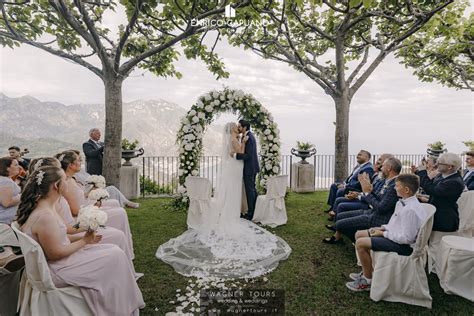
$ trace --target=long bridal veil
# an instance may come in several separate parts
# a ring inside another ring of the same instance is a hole
[[[179,236],[170,240],[159,247],[156,253],[158,258],[171,265],[179,273],[186,276],[230,278],[252,278],[270,272],[278,266],[279,261],[287,259],[292,250],[284,240],[249,221],[240,218],[242,191],[243,162],[231,157],[232,148],[231,137],[234,122],[225,125],[220,169],[221,172],[217,180],[217,186],[215,196],[212,200],[210,209],[207,214],[203,214],[204,224],[195,229],[189,229]]]

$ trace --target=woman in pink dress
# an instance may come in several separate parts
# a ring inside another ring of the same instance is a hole
[[[66,151],[54,156],[60,161],[62,169],[65,171],[69,188],[68,192],[64,196],[68,203],[73,216],[77,216],[81,207],[87,205],[94,203],[86,199],[84,191],[81,185],[74,179],[74,175],[81,170],[81,157],[73,151]],[[113,200],[109,203],[104,203],[101,208],[101,209],[107,213],[108,217],[106,226],[113,227],[122,231],[125,235],[127,243],[128,252],[132,254],[132,259],[134,258],[133,251],[133,243],[126,210],[118,206],[112,206]],[[117,200],[114,205],[118,205]]]
[[[139,310],[145,306],[142,296],[135,279],[133,270],[126,255],[118,246],[110,244],[97,244],[101,239],[100,235],[93,232],[87,232],[84,236],[76,238],[67,235],[67,228],[55,210],[55,206],[61,195],[65,195],[68,191],[68,181],[63,170],[53,166],[39,168],[31,174],[24,189],[18,211],[18,223],[23,231],[37,241],[44,251],[50,270],[53,281],[57,287],[72,286],[79,287],[87,303],[94,315],[137,315]]]
[[[133,260],[133,253],[128,245],[127,238],[123,232],[113,227],[107,227],[105,228],[99,228],[98,232],[102,237],[100,243],[114,244],[120,247],[125,253],[130,260]],[[73,228],[76,222],[73,217],[67,200],[61,195],[55,206],[56,211],[62,219],[67,228],[67,234],[70,235],[83,236],[86,232],[81,228]],[[53,157],[42,157],[31,160],[28,172],[31,174],[40,167],[51,166],[62,168],[59,160]],[[137,279],[144,275],[141,273],[136,273],[135,275]],[[133,267],[133,262],[131,262],[131,263]]]

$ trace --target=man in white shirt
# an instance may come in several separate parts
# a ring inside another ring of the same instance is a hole
[[[346,283],[346,285],[350,290],[357,291],[370,291],[373,268],[370,250],[377,251],[396,252],[400,255],[407,256],[411,255],[419,230],[426,219],[427,215],[423,207],[416,197],[420,182],[418,176],[409,174],[402,174],[397,177],[395,184],[395,189],[401,200],[397,202],[395,210],[388,224],[366,230],[356,232],[356,249],[362,265],[362,273],[351,273],[350,277],[355,281]]]

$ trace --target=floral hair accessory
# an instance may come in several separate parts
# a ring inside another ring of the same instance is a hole
[[[45,172],[41,170],[42,171],[39,171],[35,178],[36,179],[36,183],[39,185],[41,185],[44,177]]]
[[[43,159],[39,159],[35,164],[34,166],[34,170],[39,169],[37,168],[41,167],[42,163],[43,163]]]

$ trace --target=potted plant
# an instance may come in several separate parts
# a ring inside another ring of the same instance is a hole
[[[139,143],[137,139],[131,142],[127,139],[125,137],[122,141],[121,145],[122,149],[122,158],[126,160],[125,161],[122,166],[132,166],[132,163],[129,161],[133,158],[135,158],[144,154],[144,152],[143,148],[141,148],[137,149]]]
[[[316,154],[316,150],[314,145],[308,142],[305,142],[297,141],[296,149],[294,148],[291,149],[291,153],[296,156],[301,158],[302,160],[299,162],[303,164],[308,164],[305,159],[312,156],[312,155]]]
[[[468,147],[469,152],[470,151],[474,151],[474,140],[469,140],[471,141],[463,141],[463,144],[467,147]]]
[[[437,157],[443,153],[448,151],[446,150],[448,149],[444,148],[445,144],[440,141],[436,141],[436,142],[429,144],[428,145],[427,153],[431,156]]]

